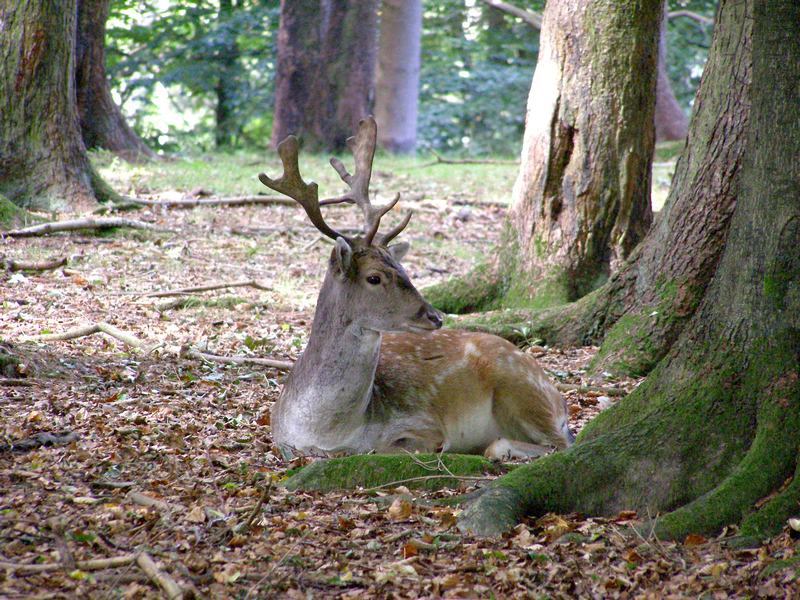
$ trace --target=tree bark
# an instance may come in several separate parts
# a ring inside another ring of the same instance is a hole
[[[416,146],[417,120],[419,89],[422,16],[422,0],[382,0],[377,80],[375,95],[375,117],[378,124],[378,143],[392,153],[412,153]]]
[[[544,311],[523,310],[466,317],[460,326],[490,331],[519,342],[526,336],[537,337],[551,344],[565,346],[604,343],[592,368],[638,375],[646,374],[664,356],[694,313],[717,267],[740,188],[740,174],[749,114],[750,56],[748,52],[737,52],[738,46],[750,44],[750,25],[743,12],[729,8],[720,18],[696,100],[685,150],[678,161],[669,196],[647,236],[622,268],[599,290],[566,307]],[[485,275],[476,280],[491,292],[493,279]],[[480,285],[473,283],[471,290],[481,290]]]
[[[130,128],[120,110],[112,98],[105,70],[105,39],[106,23],[109,12],[110,0],[79,0],[75,69],[78,113],[83,141],[87,148],[102,148],[110,151],[129,161],[137,161],[157,157]]]
[[[665,0],[664,5],[659,37],[659,42],[655,120],[656,141],[680,140],[686,138],[688,131],[688,119],[676,98],[667,72],[667,25],[668,19],[667,4]]]
[[[116,196],[91,167],[81,137],[76,106],[74,49],[76,38],[77,12],[76,0],[57,2],[46,0],[19,2],[15,0],[0,0],[0,25],[4,39],[0,53],[0,96],[4,108],[0,112],[0,192],[19,206],[49,210],[85,209],[94,206],[97,199],[112,199]]]
[[[515,185],[510,217],[519,249],[519,271],[526,275],[523,289],[510,291],[532,297],[541,307],[574,300],[593,290],[621,264],[650,227],[651,215],[649,194],[652,153],[654,144],[653,125],[658,30],[661,13],[661,2],[623,3],[600,0],[582,0],[578,2],[549,2],[546,7],[538,62],[531,87],[520,174]]]
[[[340,150],[345,148],[346,139],[356,131],[359,121],[369,115],[373,97],[377,47],[377,0],[362,0],[356,3],[345,0],[321,0],[322,22],[321,49],[306,117],[306,146],[312,150]]]
[[[216,119],[215,136],[215,144],[217,148],[229,147],[234,144],[237,133],[234,118],[236,95],[239,73],[239,59],[240,55],[235,33],[232,29],[231,21],[234,11],[234,5],[232,0],[220,0],[220,6],[218,14],[218,27],[220,31],[221,42],[217,58],[218,72],[215,88],[216,100],[215,115]]]
[[[794,110],[800,100],[800,43],[795,26],[800,20],[800,6],[792,0],[722,0],[708,70],[701,86],[706,100],[719,91],[742,85],[736,65],[752,64],[749,118],[744,122],[743,161],[738,196],[722,258],[699,307],[671,351],[636,392],[589,424],[571,449],[541,459],[502,478],[462,515],[461,528],[491,535],[512,526],[520,516],[548,511],[609,515],[621,509],[636,509],[640,515],[662,515],[651,525],[660,537],[681,538],[689,533],[713,533],[730,524],[740,524],[743,536],[759,539],[778,531],[800,503],[800,284],[800,161],[800,126]],[[726,122],[742,124],[735,96],[725,106]],[[716,132],[706,128],[704,140],[708,155],[720,141]],[[723,180],[728,172],[721,170],[699,176]]]
[[[277,63],[275,83],[275,105],[271,144],[273,149],[290,134],[305,137],[304,116],[309,107],[319,56],[320,32],[320,0],[281,0],[281,6],[277,50]]]

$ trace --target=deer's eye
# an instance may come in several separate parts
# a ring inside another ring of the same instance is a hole
[[[369,284],[374,285],[379,285],[381,282],[381,277],[377,275],[371,275],[366,278],[366,279]]]

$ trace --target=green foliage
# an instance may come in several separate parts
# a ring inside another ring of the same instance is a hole
[[[229,132],[235,145],[263,143],[271,127],[271,118],[263,115],[271,108],[279,9],[277,0],[231,0],[231,14],[223,13],[219,1],[205,0],[190,3],[126,1],[113,2],[107,32],[107,68],[125,111],[137,131],[154,148],[171,151],[210,148],[216,133],[215,113],[219,102],[218,85],[223,81],[227,105],[231,108]],[[232,54],[234,65],[228,64]]]
[[[189,3],[147,0],[120,0],[112,3],[107,39],[107,67],[114,90],[134,128],[151,147],[169,152],[209,150],[216,143],[235,148],[264,147],[271,133],[279,15],[279,0],[199,0]],[[419,148],[471,155],[518,155],[522,139],[527,98],[539,48],[539,33],[521,20],[472,0],[424,0],[419,126]],[[668,69],[677,97],[686,110],[690,108],[706,58],[712,28],[684,16],[668,20]],[[714,16],[715,0],[670,0],[669,10],[689,10],[706,17]],[[519,0],[516,5],[541,14],[544,0]]]

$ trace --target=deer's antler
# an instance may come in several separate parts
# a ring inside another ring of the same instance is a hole
[[[356,204],[361,208],[364,216],[364,243],[370,246],[377,233],[380,223],[380,219],[396,205],[400,197],[399,193],[388,204],[378,207],[372,205],[369,198],[369,186],[371,177],[373,161],[377,142],[377,126],[374,118],[370,116],[360,121],[356,135],[347,139],[347,144],[355,159],[355,174],[351,175],[340,160],[336,158],[331,158],[330,162],[341,178],[350,188],[350,193],[346,196],[347,200]],[[407,225],[411,216],[410,212],[402,222],[388,233],[380,238],[380,244],[385,244],[400,233]]]
[[[259,179],[263,184],[271,189],[294,199],[303,207],[313,225],[323,234],[335,240],[339,237],[345,237],[327,225],[322,217],[318,192],[318,185],[314,182],[305,183],[300,174],[298,160],[299,145],[298,140],[295,136],[288,136],[278,146],[277,150],[283,164],[284,173],[278,180],[273,180],[263,173],[258,174]]]

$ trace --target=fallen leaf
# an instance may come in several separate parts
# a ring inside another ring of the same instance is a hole
[[[393,520],[403,520],[409,518],[412,513],[412,505],[408,500],[401,498],[396,498],[390,506],[388,510],[389,517]]]
[[[704,544],[708,541],[706,538],[698,534],[688,534],[684,541],[684,546],[695,546]]]

